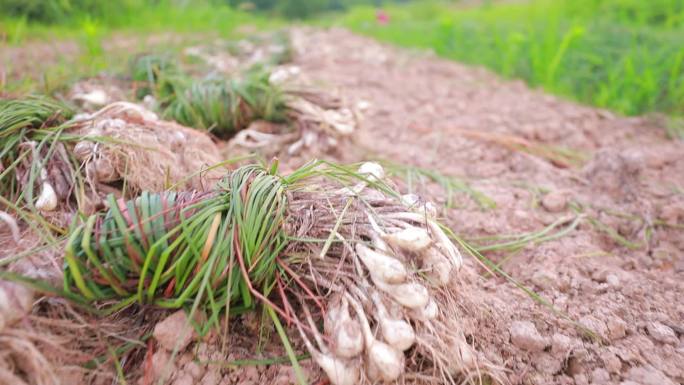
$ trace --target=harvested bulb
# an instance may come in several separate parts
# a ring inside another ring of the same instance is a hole
[[[57,206],[58,202],[57,196],[51,184],[47,182],[43,182],[40,194],[36,202],[35,206],[38,210],[47,212],[55,210]]]
[[[413,318],[421,320],[431,320],[437,317],[439,313],[439,308],[436,302],[433,298],[430,298],[426,306],[422,308],[414,309],[411,310],[410,314]]]
[[[383,238],[389,244],[411,252],[418,252],[425,249],[430,246],[432,240],[428,232],[424,229],[418,227],[407,225],[407,227],[394,233],[389,233],[384,235]]]
[[[377,252],[360,243],[356,245],[356,251],[358,256],[371,273],[373,275],[384,282],[393,284],[397,283],[401,283],[405,281],[408,274],[405,267],[402,262],[395,258],[379,252]]]
[[[371,274],[374,283],[380,290],[384,292],[401,305],[411,309],[422,309],[428,304],[430,297],[427,288],[417,283],[405,283],[392,285],[385,282]]]
[[[331,384],[336,385],[353,385],[358,384],[359,378],[359,370],[357,366],[348,363],[328,353],[323,353],[315,349],[311,343],[306,337],[303,337],[304,342],[307,349],[320,368],[325,372],[329,379]]]
[[[381,299],[377,293],[373,293],[371,297],[378,312],[378,317],[381,330],[384,340],[391,346],[400,351],[404,351],[410,348],[415,343],[416,337],[412,326],[406,321],[399,319],[394,319],[390,317]]]
[[[436,247],[431,247],[422,251],[422,268],[426,270],[425,273],[436,285],[441,287],[447,285],[450,280],[450,276],[453,265]]]
[[[72,152],[77,159],[82,162],[87,160],[94,154],[96,150],[96,145],[92,141],[79,141],[74,147]]]
[[[332,385],[354,385],[359,383],[359,378],[360,374],[358,366],[354,363],[338,357],[331,353],[323,343],[323,339],[307,310],[307,320],[317,342],[321,350],[316,349],[303,331],[300,324],[297,322],[297,326],[306,348],[309,352],[314,360],[318,365],[326,374]]]
[[[380,164],[373,162],[366,162],[361,165],[357,171],[371,181],[375,181],[383,179],[385,175],[385,172],[383,168]]]
[[[351,358],[355,357],[361,353],[363,349],[363,336],[360,329],[359,323],[351,318],[349,314],[348,301],[343,297],[341,306],[335,314],[338,318],[331,321],[332,325],[332,350],[337,356],[345,358]]]
[[[373,368],[368,372],[369,376],[373,377],[372,380],[379,380],[388,382],[395,381],[399,378],[404,371],[405,365],[405,360],[404,356],[400,350],[396,349],[385,343],[376,339],[373,335],[367,318],[362,307],[357,301],[347,294],[348,300],[356,312],[359,319],[364,337],[369,368]]]
[[[427,224],[431,232],[435,237],[436,245],[443,253],[446,256],[450,259],[454,267],[457,271],[463,266],[463,259],[459,251],[442,229],[438,223],[431,219],[427,218],[423,215],[417,213],[407,212],[401,213],[394,213],[387,215],[391,218],[414,221]]]

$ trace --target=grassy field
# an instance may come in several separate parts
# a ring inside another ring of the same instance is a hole
[[[420,2],[385,8],[391,21],[383,26],[376,22],[376,9],[368,7],[358,7],[331,22],[348,27],[357,32],[403,46],[433,49],[439,55],[467,63],[484,66],[510,78],[522,78],[531,85],[586,103],[611,109],[627,115],[658,112],[674,115],[684,115],[684,2],[677,0],[534,0],[521,2],[500,2],[486,1],[477,6],[454,3]]]
[[[684,116],[684,32],[684,2],[680,0],[532,0],[515,2],[484,1],[479,6],[460,2],[416,1],[403,5],[389,5],[385,8],[390,17],[390,23],[381,24],[376,21],[376,8],[371,6],[354,6],[355,1],[343,2],[348,10],[312,20],[317,24],[346,26],[357,32],[403,46],[432,49],[441,56],[471,64],[484,66],[506,77],[523,79],[533,86],[589,104],[607,108],[627,115],[660,112],[673,116]],[[117,60],[103,51],[103,42],[113,35],[145,36],[170,31],[187,35],[211,34],[220,37],[234,36],[237,31],[252,31],[277,28],[289,24],[276,12],[250,12],[230,7],[228,1],[202,1],[189,3],[167,0],[154,2],[135,0],[107,3],[85,0],[67,2],[47,1],[55,7],[40,6],[41,2],[0,0],[4,17],[0,17],[0,35],[7,45],[18,45],[33,39],[71,39],[79,42],[81,55],[75,62],[64,64],[52,72],[92,74],[111,66]],[[11,84],[6,87],[12,91],[35,88],[34,81],[25,84]],[[73,4],[66,8],[54,4]]]
[[[231,39],[255,32],[280,28],[285,25],[285,21],[277,17],[235,9],[224,3],[213,4],[208,1],[201,1],[180,5],[176,2],[162,0],[153,3],[145,0],[130,0],[123,2],[116,2],[117,6],[97,3],[97,10],[90,12],[84,9],[74,9],[71,13],[60,16],[43,16],[37,19],[27,16],[8,16],[8,12],[0,16],[0,44],[11,49],[34,43],[49,42],[58,51],[65,51],[49,63],[37,63],[27,72],[20,69],[25,63],[13,63],[9,57],[0,59],[0,94],[14,95],[32,92],[48,93],[79,78],[92,76],[102,71],[117,72],[124,70],[132,54],[148,51],[173,51],[213,38]],[[70,43],[75,43],[78,49],[75,53],[65,48]],[[3,5],[7,0],[0,0],[0,11]],[[120,47],[122,41],[126,41],[124,48]],[[173,38],[163,37],[173,33]]]

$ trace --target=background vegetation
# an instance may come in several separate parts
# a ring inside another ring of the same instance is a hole
[[[376,10],[368,7],[358,7],[344,15],[336,22],[359,32],[400,45],[433,49],[440,55],[468,63],[485,66],[507,77],[524,79],[530,84],[587,103],[612,109],[625,114],[638,114],[655,111],[681,115],[684,111],[684,0],[534,0],[514,2],[483,1],[481,5],[463,6],[441,3],[416,3],[406,6],[392,6],[387,9],[392,21],[384,26],[374,22]]]
[[[533,86],[583,102],[631,115],[657,111],[678,117],[684,113],[684,0],[589,0],[467,1],[293,0],[126,0],[110,1],[88,0],[0,0],[0,33],[9,44],[19,44],[27,38],[79,37],[88,55],[95,57],[100,54],[102,39],[112,32],[126,31],[137,33],[153,31],[210,32],[225,36],[231,35],[237,27],[247,25],[256,30],[281,27],[293,19],[309,18],[307,22],[323,25],[340,25],[370,36],[399,45],[431,49],[441,56],[476,65],[482,65],[506,77],[523,79]],[[388,23],[380,23],[376,13],[381,6],[390,19]]]

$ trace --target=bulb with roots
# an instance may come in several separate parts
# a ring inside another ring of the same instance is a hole
[[[304,332],[300,324],[296,322],[298,330],[306,347],[313,359],[326,374],[329,380],[332,385],[355,385],[359,383],[360,374],[358,362],[335,356],[327,347],[323,342],[323,338],[316,326],[308,310],[305,307],[306,318],[320,351],[315,347]]]
[[[449,282],[453,265],[449,259],[436,247],[431,247],[421,252],[422,259],[421,260],[422,267],[425,271],[425,273],[436,286],[441,287],[446,286]]]
[[[395,319],[390,317],[380,297],[377,292],[371,293],[371,298],[377,310],[379,323],[384,340],[391,346],[401,351],[404,351],[408,349],[415,343],[416,337],[412,326],[407,322],[401,319]]]
[[[395,381],[404,373],[405,367],[405,358],[402,352],[386,343],[376,339],[371,331],[369,323],[361,304],[347,293],[346,296],[349,302],[356,312],[359,319],[364,337],[366,349],[366,355],[368,362],[368,376],[374,381],[383,381],[390,382]]]
[[[376,277],[371,271],[371,279],[377,288],[385,293],[401,305],[410,309],[421,309],[428,305],[430,298],[429,292],[426,287],[418,283],[412,282],[397,284],[389,284]]]
[[[363,338],[358,321],[351,318],[349,312],[349,305],[347,299],[342,297],[341,302],[338,307],[334,308],[332,312],[328,312],[326,319],[331,337],[331,349],[337,356],[345,358],[352,358],[357,356],[363,351]]]
[[[357,255],[369,271],[384,282],[395,284],[404,282],[407,278],[408,273],[403,263],[395,258],[380,252],[371,249],[360,243],[356,245],[356,251]]]

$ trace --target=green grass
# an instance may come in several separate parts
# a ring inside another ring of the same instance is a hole
[[[12,16],[8,13],[0,12],[0,46],[17,47],[36,42],[48,42],[59,50],[67,42],[76,42],[79,50],[76,54],[66,50],[48,63],[43,62],[33,63],[28,67],[26,62],[17,63],[0,57],[0,94],[21,95],[32,92],[52,93],[79,78],[93,76],[103,71],[121,72],[126,68],[130,54],[152,50],[179,51],[185,46],[206,42],[215,38],[229,39],[242,37],[257,31],[281,28],[286,23],[280,18],[236,10],[223,3],[200,0],[189,2],[162,0],[152,2],[141,0],[126,0],[128,6],[106,7],[101,11],[88,13],[81,10],[75,10],[67,16],[51,23],[40,21],[31,21],[25,16]],[[3,5],[7,0],[0,0],[0,11]]]
[[[375,8],[361,7],[328,21],[373,37],[403,46],[433,49],[439,55],[467,63],[484,66],[508,78],[521,78],[533,86],[586,103],[632,115],[655,111],[675,115],[684,115],[684,2],[677,0],[534,0],[515,2],[484,1],[482,5],[467,6],[433,2],[418,2],[403,6],[393,6],[386,8],[392,19],[388,25],[380,25],[375,20]]]

